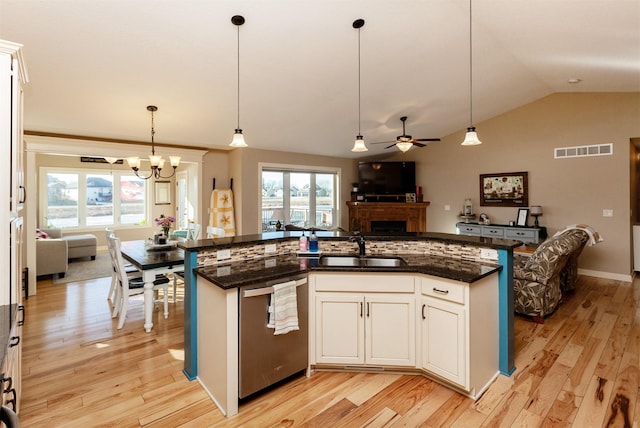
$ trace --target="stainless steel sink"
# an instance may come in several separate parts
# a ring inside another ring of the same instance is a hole
[[[319,258],[319,265],[329,267],[395,267],[404,266],[407,264],[405,260],[399,257],[371,256],[366,256],[362,257],[346,255],[324,255]]]

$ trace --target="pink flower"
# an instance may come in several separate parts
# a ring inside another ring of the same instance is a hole
[[[160,217],[155,219],[156,224],[161,227],[164,228],[170,228],[175,221],[175,217],[169,216],[164,217],[164,213],[159,216]]]

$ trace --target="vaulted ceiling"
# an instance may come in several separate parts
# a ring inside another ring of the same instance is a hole
[[[150,142],[150,115],[145,106],[158,105],[155,117],[156,142],[227,150],[238,121],[238,46],[240,54],[240,126],[250,147],[346,157],[362,156],[349,151],[358,132],[358,32],[351,25],[359,17],[367,22],[360,32],[361,131],[370,149],[365,155],[383,153],[385,146],[370,143],[393,140],[402,131],[400,116],[407,116],[407,133],[419,138],[440,137],[465,129],[470,122],[469,2],[460,0],[123,0],[0,0],[0,38],[23,44],[30,81],[25,90],[25,129],[35,131]],[[473,2],[473,119],[476,123],[555,92],[640,92],[640,0],[486,0]],[[239,30],[229,19],[238,13],[247,21]]]

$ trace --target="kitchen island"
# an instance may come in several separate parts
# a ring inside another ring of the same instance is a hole
[[[494,290],[493,304],[496,310],[495,358],[499,361],[493,371],[508,375],[513,371],[513,307],[511,287],[513,248],[519,245],[518,241],[469,237],[445,234],[419,233],[371,236],[367,235],[368,254],[401,257],[407,263],[400,267],[357,267],[323,266],[317,263],[317,258],[300,258],[295,255],[300,232],[276,232],[257,235],[180,243],[185,252],[185,375],[190,379],[198,378],[227,416],[237,412],[237,389],[225,387],[237,381],[237,351],[238,287],[289,277],[295,274],[310,274],[309,301],[315,301],[315,278],[321,275],[338,275],[343,279],[366,275],[370,279],[403,276],[418,298],[421,291],[428,301],[429,286],[419,285],[433,280],[464,284],[471,290],[476,289]],[[357,254],[357,245],[349,240],[351,233],[320,232],[319,236],[322,254]],[[473,397],[481,393],[485,385],[470,385],[463,379],[452,382]],[[202,368],[212,364],[225,367],[223,371],[218,370],[213,377],[206,373],[207,381],[203,382]],[[421,307],[406,306],[404,310],[424,319],[427,300]],[[402,367],[417,366],[414,351],[408,364],[397,364]],[[459,289],[454,285],[451,296],[464,296],[464,288]],[[325,364],[313,354],[308,358],[319,366]],[[214,357],[203,357],[205,347],[210,351],[215,348]],[[216,311],[203,309],[205,301],[216,307]],[[394,293],[395,277],[386,291]],[[313,353],[315,338],[310,336],[309,341]],[[206,337],[198,334],[203,328],[207,331]],[[310,316],[315,317],[315,310],[310,307]],[[216,392],[209,389],[226,385]],[[315,327],[310,326],[310,333],[316,334]],[[494,286],[477,286],[493,282]]]

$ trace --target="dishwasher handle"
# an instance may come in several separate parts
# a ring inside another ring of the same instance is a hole
[[[269,286],[264,287],[246,290],[242,291],[242,298],[254,297],[272,294],[274,291],[273,287]],[[307,278],[303,278],[295,281],[297,287],[303,285],[307,283]]]

